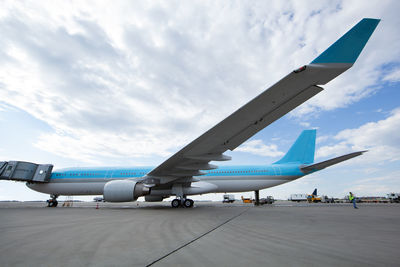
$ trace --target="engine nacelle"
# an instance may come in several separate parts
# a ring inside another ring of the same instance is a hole
[[[163,201],[164,197],[162,196],[150,195],[146,195],[145,197],[145,201],[148,202],[156,202]]]
[[[103,195],[105,201],[110,202],[126,202],[135,201],[138,197],[148,195],[150,192],[150,188],[146,187],[141,183],[135,181],[129,180],[112,180],[114,181],[107,182],[104,186]]]

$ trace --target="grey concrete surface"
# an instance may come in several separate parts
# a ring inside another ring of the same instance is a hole
[[[151,264],[155,266],[347,266],[399,266],[400,254],[398,250],[400,243],[400,204],[361,204],[359,210],[354,210],[350,204],[295,204],[283,202],[268,206],[255,207],[249,204],[197,203],[194,209],[171,209],[168,202],[160,203],[140,203],[116,204],[100,203],[100,209],[95,209],[95,203],[75,203],[73,208],[43,208],[44,203],[0,203],[0,266],[145,266]]]

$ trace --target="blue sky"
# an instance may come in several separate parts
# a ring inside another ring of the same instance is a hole
[[[294,69],[310,62],[320,53],[364,17],[381,18],[381,22],[353,68],[323,87],[325,91],[266,128],[230,154],[234,160],[223,164],[261,164],[272,163],[285,153],[303,129],[317,128],[317,161],[354,151],[368,149],[365,155],[290,183],[261,191],[261,196],[272,195],[278,198],[286,198],[293,193],[310,193],[316,186],[321,194],[342,197],[350,190],[359,195],[383,195],[395,191],[400,192],[400,57],[399,2],[395,1],[271,1],[231,2],[200,1],[180,2],[147,2],[115,1],[112,6],[103,1],[39,2],[5,1],[0,12],[0,115],[1,132],[0,160],[20,160],[54,164],[55,168],[86,166],[131,166],[140,165],[155,166]],[[31,191],[22,183],[1,181],[0,186],[0,199],[46,199],[48,196]],[[220,195],[210,194],[199,198],[220,199]]]

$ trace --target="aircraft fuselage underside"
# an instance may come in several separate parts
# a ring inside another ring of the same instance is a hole
[[[197,178],[201,181],[192,183],[190,187],[182,187],[184,195],[193,195],[209,193],[239,192],[259,190],[282,184],[299,178],[302,176],[242,176],[238,177],[232,176],[227,176],[223,177],[205,177]],[[85,179],[80,180],[76,179],[72,179],[69,181],[66,179],[62,181],[57,180],[51,181],[48,183],[27,183],[27,186],[31,189],[43,193],[55,195],[103,195],[104,185],[108,182],[115,179],[95,179],[91,178],[89,182]],[[168,189],[158,189],[155,187],[150,191],[150,195],[159,196],[166,196],[175,195],[172,192],[172,188]]]

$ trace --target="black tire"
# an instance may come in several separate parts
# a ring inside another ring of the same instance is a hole
[[[186,199],[183,201],[183,205],[185,208],[189,208],[192,207],[193,203],[191,202],[194,202],[190,199]]]
[[[173,201],[172,199],[171,206],[174,208],[178,208],[180,205],[180,200],[178,199],[174,199]]]
[[[186,201],[185,199],[183,206],[184,204],[184,207],[188,208],[192,208],[194,204],[194,201],[191,199],[187,199]]]
[[[53,204],[53,207],[57,207],[58,203],[58,201],[56,199]]]

